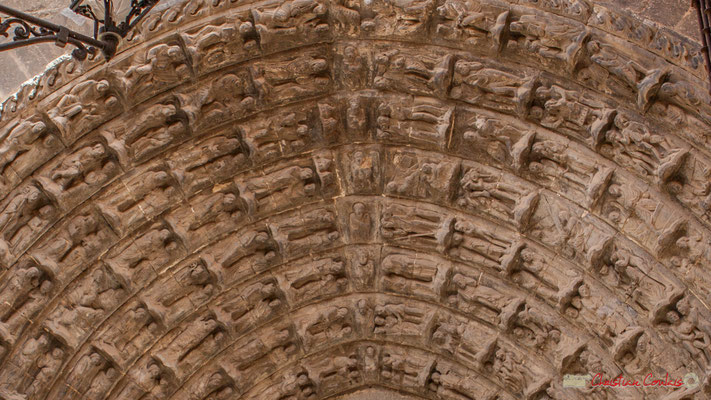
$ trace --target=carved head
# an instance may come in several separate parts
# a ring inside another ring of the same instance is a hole
[[[344,56],[349,59],[353,59],[356,58],[357,54],[357,51],[355,47],[353,46],[346,46],[344,50]]]
[[[666,318],[669,323],[673,325],[677,324],[680,320],[680,314],[675,311],[670,311],[666,313]]]
[[[103,360],[102,356],[98,353],[94,352],[89,356],[90,362],[93,365],[97,366],[102,364]]]
[[[361,216],[365,215],[366,213],[366,209],[364,204],[362,203],[355,203],[353,206],[353,210],[356,215]]]
[[[62,360],[60,359],[64,356],[64,352],[62,349],[58,348],[54,348],[51,354],[52,358],[56,360]]]
[[[28,284],[33,288],[38,287],[40,282],[39,280],[41,273],[39,269],[35,267],[31,267],[26,269],[21,272],[21,278],[22,276],[23,285]]]
[[[685,297],[683,297],[677,302],[676,309],[678,310],[680,314],[685,316],[689,314],[691,307],[689,300]]]
[[[97,94],[102,95],[108,93],[110,86],[109,82],[106,80],[101,80],[97,82],[96,81],[95,87]]]

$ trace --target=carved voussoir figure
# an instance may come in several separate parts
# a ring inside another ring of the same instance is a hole
[[[360,147],[346,153],[342,153],[342,167],[345,175],[343,180],[349,193],[358,194],[374,194],[379,192],[383,173],[381,165],[382,156],[378,149],[372,148],[364,148]]]
[[[571,74],[584,54],[584,45],[590,34],[588,28],[579,23],[555,16],[532,13],[528,14],[523,11],[518,11],[522,14],[514,16],[510,25],[510,39],[513,43],[507,43],[506,51],[517,51],[521,57],[528,57],[532,54],[537,55],[542,65],[555,65],[556,61],[562,64],[564,70]]]
[[[159,337],[165,328],[158,316],[149,311],[143,303],[134,299],[123,306],[107,320],[92,343],[97,348],[107,355],[122,368],[126,368],[131,363],[140,356],[146,347]]]
[[[46,236],[36,243],[28,253],[35,260],[43,265],[55,277],[61,281],[69,281],[75,277],[106,250],[117,241],[117,237],[98,212],[91,207],[83,207],[71,215],[66,216],[63,225],[54,228],[51,235]]]
[[[376,115],[376,138],[383,141],[409,144],[417,143],[429,146],[443,148],[447,145],[454,113],[454,107],[446,104],[436,99],[424,97],[404,98],[394,97],[386,100],[378,104]]]
[[[9,271],[0,290],[0,340],[9,345],[14,345],[27,327],[30,322],[40,311],[56,290],[57,281],[50,271],[38,264],[28,256],[19,260],[17,264]]]
[[[192,71],[187,58],[177,39],[173,39],[166,43],[161,43],[150,46],[143,50],[136,52],[132,57],[122,60],[112,72],[114,78],[119,84],[129,104],[137,104],[159,93],[184,82],[192,76]]]
[[[188,117],[179,107],[178,102],[174,100],[168,101],[164,101],[141,106],[134,110],[136,117],[131,124],[117,123],[109,123],[102,130],[102,136],[106,138],[107,143],[118,155],[123,164],[127,165],[140,163],[154,156],[165,149],[186,139],[188,135]]]
[[[147,164],[134,170],[134,172],[121,178],[121,185],[113,190],[108,191],[96,201],[103,216],[115,231],[122,237],[157,216],[171,206],[173,202],[182,197],[179,192],[178,185],[172,173],[163,162]]]
[[[250,68],[252,79],[259,96],[260,102],[270,105],[281,104],[325,93],[332,89],[333,83],[331,76],[332,60],[325,47],[317,47],[312,49],[275,56],[270,59],[264,59],[253,63]],[[295,0],[305,2],[310,0]]]
[[[33,182],[17,189],[10,195],[1,207],[0,219],[0,266],[6,268],[10,266],[29,245],[59,217],[59,208],[53,196],[46,192]]]
[[[364,3],[360,10],[361,14],[360,28],[361,32],[368,36],[410,38],[416,37],[424,35],[429,24],[433,17],[436,1],[432,0],[415,0],[406,2],[376,1]]]
[[[261,48],[268,53],[316,42],[324,41],[330,38],[330,27],[328,21],[328,15],[329,7],[326,1],[319,0],[286,0],[279,4],[252,8],[252,13],[256,30],[259,35]]]
[[[459,172],[460,164],[458,160],[450,160],[440,156],[423,152],[402,150],[393,152],[387,156],[391,159],[386,173],[385,193],[392,195],[409,197],[444,202],[450,197],[450,193],[454,190],[456,176]]]
[[[209,248],[207,253],[213,256],[220,267],[217,273],[222,283],[228,285],[247,278],[256,271],[263,272],[281,261],[279,246],[272,235],[268,227],[260,224],[256,226],[250,226],[233,233]]]
[[[295,263],[295,267],[287,270],[283,273],[283,277],[280,279],[281,285],[284,289],[290,304],[298,304],[307,302],[315,299],[333,296],[347,291],[349,283],[346,264],[341,257],[336,256],[310,260],[304,260],[303,262]]]
[[[140,289],[154,277],[176,260],[181,259],[185,251],[179,238],[165,223],[159,222],[145,228],[133,237],[124,240],[108,252],[104,260],[109,267],[124,283],[132,292]]]
[[[39,174],[38,180],[44,189],[55,197],[61,207],[67,210],[71,209],[98,191],[116,177],[121,171],[118,157],[110,147],[102,141],[94,139],[77,145],[72,152],[65,157],[46,166]]]
[[[486,53],[496,53],[502,50],[505,45],[504,34],[509,21],[510,10],[501,4],[485,1],[477,2],[457,0],[446,0],[436,8],[436,26],[435,31],[438,36],[448,41],[461,46],[461,42],[466,43],[467,47]]]
[[[521,116],[525,115],[533,98],[538,79],[537,75],[523,75],[519,73],[510,73],[496,66],[490,66],[482,62],[460,59],[454,64],[452,82],[448,97],[471,104],[491,109],[495,111]]]
[[[205,361],[227,345],[229,338],[225,326],[216,319],[210,312],[191,318],[180,326],[167,334],[156,346],[153,356],[158,360],[178,379],[182,381],[198,368]]]
[[[202,190],[220,183],[233,176],[240,170],[249,165],[250,151],[242,140],[241,136],[238,131],[231,127],[220,131],[217,135],[206,138],[196,143],[190,143],[186,144],[176,151],[167,162],[173,175],[186,195],[191,196]]]
[[[88,79],[75,85],[49,104],[47,113],[49,117],[59,130],[62,139],[67,145],[71,144],[106,121],[118,115],[123,109],[116,93],[116,88],[108,80],[98,77],[94,79]]]
[[[196,68],[199,75],[213,71],[225,66],[237,63],[244,60],[258,56],[260,52],[257,33],[248,13],[241,12],[239,13],[231,13],[226,16],[213,21],[208,25],[193,29],[181,35],[186,44],[192,63]]]
[[[24,178],[28,176],[46,160],[57,154],[64,146],[59,138],[52,129],[41,118],[33,117],[8,124],[0,133],[0,174],[3,180],[12,180],[10,175],[13,174],[20,178]],[[8,182],[8,184],[0,184],[1,193],[5,193],[11,189],[11,183],[17,184],[18,182]]]
[[[206,257],[192,257],[175,268],[173,274],[165,275],[158,279],[148,288],[142,292],[141,298],[147,309],[157,316],[166,327],[174,327],[176,323],[189,314],[190,310],[198,307],[212,298],[219,290],[219,285],[216,274],[213,272],[214,266],[210,259]]]
[[[240,336],[251,331],[260,324],[270,320],[286,312],[289,307],[286,300],[286,296],[275,278],[267,278],[254,283],[245,285],[229,290],[218,297],[215,302],[217,318],[226,324],[234,336]]]
[[[63,365],[69,355],[68,348],[55,337],[45,332],[30,337],[21,345],[19,357],[21,372],[12,383],[8,382],[5,386],[12,386],[13,395],[7,396],[12,399],[29,399],[45,397],[50,388],[49,383],[58,376]]]
[[[444,98],[452,80],[452,69],[456,56],[436,51],[431,55],[424,55],[408,49],[393,49],[376,52],[374,58],[374,87],[383,90],[388,90],[407,93]]]
[[[44,321],[45,328],[73,349],[77,349],[79,345],[93,330],[95,325],[113,312],[129,294],[117,277],[101,264],[99,267],[90,271],[72,283],[67,290],[64,299],[57,304]]]
[[[199,248],[208,243],[210,239],[233,230],[247,221],[246,206],[240,197],[239,191],[231,184],[220,190],[215,190],[211,193],[200,193],[181,207],[177,208],[164,218],[181,238],[186,247],[191,250]]]
[[[185,114],[193,132],[198,132],[221,125],[234,119],[243,117],[256,110],[256,89],[248,72],[242,69],[238,69],[216,77],[206,77],[202,85],[179,92],[176,96],[180,105],[180,110]]]

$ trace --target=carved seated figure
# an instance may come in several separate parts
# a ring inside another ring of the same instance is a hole
[[[55,107],[48,112],[49,116],[56,124],[64,138],[74,138],[94,128],[117,112],[119,107],[119,100],[111,93],[109,82],[105,80],[96,81],[90,80],[78,84],[62,97]]]
[[[30,120],[24,120],[18,124],[5,136],[0,145],[0,175],[4,175],[9,167],[11,168],[22,155],[31,151],[39,145],[48,149],[59,144],[56,138],[47,132],[47,127],[45,123],[41,121],[33,122]],[[37,160],[32,160],[29,162],[34,164]],[[42,143],[38,143],[41,139]]]
[[[708,329],[702,329],[699,325],[698,311],[690,305],[688,299],[684,298],[678,301],[676,307],[677,311],[669,311],[667,314],[667,321],[671,324],[670,329],[670,333],[671,339],[675,342],[681,342],[683,346],[700,365],[701,367],[705,369],[711,366],[711,339]]]
[[[30,239],[32,235],[43,229],[57,210],[51,202],[49,197],[37,187],[32,184],[21,189],[10,201],[5,207],[0,216],[0,234],[3,240],[0,241],[0,264],[8,263],[10,259],[10,254],[16,246],[24,244]]]
[[[255,86],[263,98],[272,103],[281,102],[317,94],[327,88],[331,81],[329,73],[329,61],[319,53],[313,52],[296,57],[279,60],[269,63],[257,64],[252,67],[252,73]]]
[[[146,53],[145,57],[138,59],[136,63],[130,66],[125,73],[117,72],[127,91],[136,101],[146,97],[156,90],[161,86],[174,84],[183,80],[190,76],[190,69],[187,64],[184,54],[180,46],[167,44],[163,43],[150,48]]]

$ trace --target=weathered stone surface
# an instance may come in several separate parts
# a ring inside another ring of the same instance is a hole
[[[37,100],[22,98],[7,102],[0,128],[0,398],[14,399],[348,399],[374,395],[430,399],[705,399],[710,390],[711,203],[708,99],[694,63],[695,47],[666,30],[625,16],[601,3],[586,1],[311,1],[248,2],[191,0],[172,3],[146,18],[108,64],[60,65],[43,77]],[[563,387],[564,375],[591,373],[609,378],[697,374],[701,385],[677,391]]]

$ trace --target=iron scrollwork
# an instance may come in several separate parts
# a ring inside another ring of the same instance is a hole
[[[52,42],[61,47],[71,44],[77,48],[71,54],[76,58],[82,60],[86,58],[88,54],[95,54],[98,48],[107,60],[113,56],[120,41],[160,0],[131,0],[131,8],[127,15],[123,16],[112,15],[112,0],[103,0],[104,6],[104,16],[95,15],[91,7],[82,4],[83,0],[73,0],[69,8],[76,13],[94,20],[94,33],[93,37],[88,36],[72,31],[67,28],[0,4],[0,13],[10,16],[6,18],[0,18],[0,36],[4,36],[8,41],[0,44],[0,51],[7,50],[44,42]],[[124,18],[117,26],[114,18]]]
[[[84,35],[71,31],[65,27],[54,24],[2,5],[0,5],[0,12],[11,16],[0,20],[0,34],[8,40],[4,43],[0,43],[0,51],[23,47],[37,43],[52,42],[61,47],[70,44],[77,48],[71,53],[75,57],[82,60],[86,58],[89,53],[94,54],[97,48],[105,52],[107,44]],[[88,48],[85,44],[92,46]]]

